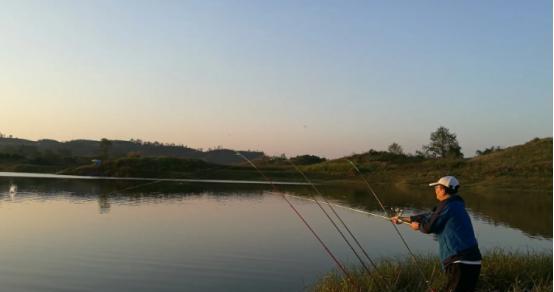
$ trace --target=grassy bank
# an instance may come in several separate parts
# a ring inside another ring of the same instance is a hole
[[[456,176],[460,178],[464,187],[479,188],[494,186],[496,189],[515,190],[519,189],[524,190],[532,189],[537,191],[552,192],[552,137],[543,139],[534,139],[524,144],[511,147],[492,153],[467,159],[427,159],[402,155],[397,155],[385,152],[371,152],[354,155],[348,158],[357,164],[370,181],[378,183],[394,184],[398,186],[407,185],[423,185],[447,174]],[[304,167],[305,171],[315,176],[319,173],[334,175],[339,179],[353,170],[347,161],[342,158]]]
[[[355,162],[372,184],[394,185],[400,188],[407,188],[411,186],[423,186],[427,183],[447,174],[460,177],[464,188],[488,188],[493,185],[497,190],[530,190],[552,193],[552,138],[532,139],[526,143],[468,159],[435,159],[378,151],[369,151],[365,153],[353,155],[346,158]],[[241,164],[229,165],[214,164],[203,160],[173,157],[140,157],[128,156],[104,160],[100,166],[94,165],[88,157],[70,157],[62,158],[46,153],[35,157],[26,157],[16,154],[0,154],[0,171],[31,172],[40,172],[98,176],[169,178],[225,179],[256,180],[262,179],[259,173],[245,162]],[[362,183],[347,160],[342,158],[328,161],[294,161],[312,180],[320,183],[350,185]],[[263,159],[255,159],[254,163],[270,178],[274,180],[303,181],[302,177],[285,159],[273,159],[267,157]]]
[[[484,256],[483,263],[477,291],[552,291],[553,287],[552,271],[552,254],[546,253],[524,252],[514,252],[498,250],[487,252]],[[360,286],[362,291],[426,291],[426,285],[411,258],[404,259],[390,259],[380,261],[377,265],[377,269],[373,271],[370,277],[360,268],[354,267],[349,270],[354,281],[348,281],[340,274],[333,272],[327,275],[317,282],[310,290],[317,291],[359,291]],[[446,276],[441,270],[439,260],[434,256],[419,256],[417,260],[433,288],[439,291],[446,284]]]

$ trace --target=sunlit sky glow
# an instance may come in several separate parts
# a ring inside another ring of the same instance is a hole
[[[395,140],[411,153],[428,142],[430,132],[443,125],[457,134],[464,153],[470,157],[476,150],[495,145],[506,146],[523,143],[535,137],[552,136],[552,1],[357,1],[356,2],[246,1],[0,1],[0,101],[2,105],[0,132],[28,139],[132,139],[181,143],[195,148],[222,147],[262,150],[269,154],[316,154],[332,158],[374,148],[383,150]]]

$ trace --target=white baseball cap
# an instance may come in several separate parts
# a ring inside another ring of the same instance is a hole
[[[457,179],[453,176],[446,176],[441,178],[436,182],[428,184],[430,185],[428,186],[433,186],[440,185],[444,186],[448,188],[455,188],[459,186],[459,183]]]

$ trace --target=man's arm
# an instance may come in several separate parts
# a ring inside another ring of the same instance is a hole
[[[441,232],[449,216],[449,209],[445,204],[432,213],[431,215],[420,222],[419,230],[423,233],[429,234],[430,233],[437,233]]]
[[[411,228],[416,231],[421,229],[420,228],[420,222],[423,221],[431,215],[431,213],[426,213],[422,214],[411,216],[404,217],[398,216],[391,217],[391,221],[396,224],[401,224],[404,222],[410,223]]]
[[[416,222],[421,223],[426,221],[431,217],[432,213],[424,213],[422,214],[414,215],[409,217],[410,219],[409,223],[410,222]]]

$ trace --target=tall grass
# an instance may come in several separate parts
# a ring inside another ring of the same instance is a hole
[[[552,291],[553,287],[552,281],[552,254],[548,253],[528,252],[518,252],[499,250],[493,250],[485,253],[478,285],[477,291]],[[349,271],[351,279],[347,279],[342,275],[335,272],[330,273],[318,281],[310,290],[335,292],[342,291],[427,291],[428,287],[411,257],[405,259],[386,259],[378,262],[377,269],[373,269],[370,276],[362,269],[358,267],[351,267]],[[445,285],[447,280],[438,260],[435,256],[417,256],[419,266],[429,281],[429,285],[435,290],[440,291]]]

